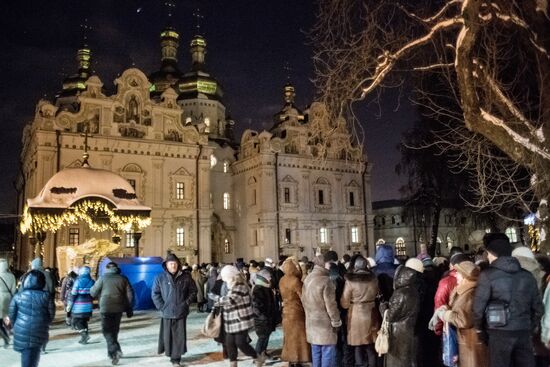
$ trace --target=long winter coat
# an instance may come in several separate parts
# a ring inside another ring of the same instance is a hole
[[[284,274],[279,283],[280,292],[283,303],[282,320],[282,325],[284,338],[281,359],[291,363],[304,363],[311,361],[311,355],[310,346],[307,340],[305,326],[305,312],[301,302],[302,286],[303,288],[301,267],[294,259],[290,258],[283,263],[282,268]]]
[[[256,284],[253,289],[252,294],[252,300],[254,315],[254,325],[257,335],[270,335],[275,329],[278,310],[276,304],[274,291],[269,287]]]
[[[206,277],[203,274],[199,269],[195,269],[191,271],[191,276],[195,284],[197,291],[196,299],[197,303],[203,303],[205,300],[204,290],[204,286],[206,281]]]
[[[356,346],[370,344],[374,343],[381,323],[380,315],[375,303],[379,291],[378,286],[378,281],[375,275],[370,272],[363,272],[361,273],[347,273],[345,276],[345,283],[343,293],[340,301],[343,308],[348,309],[347,318],[347,343],[352,346]]]
[[[8,309],[10,302],[16,291],[16,279],[14,275],[10,272],[9,272],[7,259],[0,259],[0,319],[8,315]]]
[[[482,330],[484,326],[485,310],[488,304],[495,301],[507,303],[510,305],[507,325],[500,327],[495,327],[494,330],[520,331],[533,331],[538,324],[544,309],[535,278],[527,271],[522,269],[517,259],[510,256],[504,256],[496,259],[488,268],[481,272],[478,281],[473,306],[474,322],[477,329]]]
[[[70,310],[73,318],[87,318],[91,317],[93,309],[93,301],[90,290],[94,284],[94,280],[91,278],[90,271],[90,267],[84,266],[79,271],[79,275],[75,281],[69,297],[68,305],[67,306]]]
[[[21,291],[16,294],[10,302],[9,311],[9,317],[13,326],[14,340],[14,350],[19,351],[30,348],[38,348],[48,341],[49,326],[54,318],[55,314],[55,306],[53,298],[43,289],[46,283],[43,274],[37,271],[30,271],[25,278]]]
[[[187,317],[190,304],[194,302],[197,292],[196,286],[190,274],[179,269],[174,276],[168,272],[164,261],[163,266],[165,271],[157,276],[152,287],[152,299],[155,306],[160,312],[162,318],[169,319],[179,319]]]
[[[389,303],[387,318],[389,325],[389,351],[386,357],[386,367],[416,367],[416,357],[415,326],[419,310],[419,298],[417,282],[418,272],[406,267],[402,266],[397,269],[395,276],[394,283],[395,289]]]
[[[488,366],[488,354],[487,347],[480,341],[474,328],[473,315],[473,301],[475,292],[476,282],[471,280],[464,279],[462,283],[456,287],[451,296],[449,305],[450,309],[444,315],[444,321],[448,322],[457,327],[459,351],[459,363],[460,367],[481,367]]]
[[[222,308],[224,329],[226,333],[235,333],[251,329],[254,325],[254,314],[252,306],[252,300],[246,279],[240,274],[232,280],[230,286],[228,283],[228,290],[227,295],[220,297],[218,303]]]
[[[134,295],[133,289],[126,277],[120,274],[118,268],[112,268],[110,269],[106,269],[103,276],[99,278],[97,282],[93,286],[90,291],[93,298],[98,298],[100,311],[102,313],[121,313],[129,311],[131,309]]]
[[[335,287],[329,276],[329,271],[322,267],[316,265],[312,271],[306,278],[303,286],[302,295],[302,302],[306,316],[306,330],[307,340],[310,344],[319,345],[337,345],[337,334],[336,329],[342,325],[339,311],[336,300]]]
[[[394,263],[394,252],[392,246],[383,244],[378,247],[375,257],[376,266],[373,270],[378,279],[381,294],[384,301],[388,301],[393,293],[393,281],[395,273],[397,267]]]

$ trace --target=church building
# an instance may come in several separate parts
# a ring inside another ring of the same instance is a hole
[[[370,190],[370,168],[361,145],[354,141],[343,120],[331,121],[324,106],[316,101],[301,111],[294,103],[295,88],[288,82],[282,92],[282,108],[273,118],[272,128],[262,131],[245,130],[236,141],[236,122],[229,118],[224,103],[224,92],[219,82],[205,67],[207,43],[203,36],[197,34],[189,41],[190,64],[188,72],[181,71],[177,58],[181,37],[174,27],[166,27],[160,34],[161,57],[160,68],[150,74],[133,67],[123,71],[115,81],[116,92],[107,94],[100,78],[91,72],[92,49],[85,45],[77,51],[78,72],[64,80],[62,89],[53,101],[39,100],[34,117],[24,128],[22,140],[21,173],[17,180],[19,212],[23,212],[28,199],[36,197],[51,177],[64,168],[82,166],[82,152],[87,148],[89,166],[114,172],[127,180],[142,203],[151,208],[151,224],[143,232],[139,241],[139,256],[164,256],[171,251],[189,262],[232,262],[241,257],[246,260],[289,255],[312,257],[315,251],[333,249],[340,254],[358,252],[373,254],[374,244]],[[134,233],[93,232],[84,222],[47,235],[44,245],[45,266],[55,266],[55,250],[57,246],[77,245],[91,238],[110,239],[119,234],[126,255],[133,256],[136,242]],[[16,252],[19,267],[25,267],[33,257],[33,248],[27,235],[20,235]]]

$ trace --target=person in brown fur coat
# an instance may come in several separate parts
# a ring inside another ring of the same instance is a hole
[[[295,258],[291,257],[286,259],[281,268],[285,275],[280,280],[279,286],[283,304],[283,309],[282,324],[284,336],[283,348],[281,356],[281,360],[289,362],[290,366],[299,366],[303,363],[307,363],[311,361],[311,353],[310,346],[306,339],[305,314],[301,301],[302,285],[302,274],[299,263]]]

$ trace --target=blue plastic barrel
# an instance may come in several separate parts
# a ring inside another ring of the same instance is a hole
[[[142,310],[153,309],[154,305],[151,298],[151,290],[155,279],[158,274],[164,271],[162,267],[163,258],[159,257],[106,257],[100,262],[99,271],[99,275],[102,276],[105,270],[106,265],[110,262],[116,262],[121,271],[121,274],[125,275],[129,280],[134,290],[134,310]]]

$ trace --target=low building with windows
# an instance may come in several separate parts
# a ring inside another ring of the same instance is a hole
[[[143,231],[139,244],[139,254],[143,256],[163,256],[169,251],[191,262],[232,261],[239,257],[248,259],[287,254],[312,256],[316,249],[334,249],[341,253],[374,250],[370,190],[370,168],[361,146],[354,143],[344,120],[330,121],[323,104],[313,103],[302,112],[294,104],[294,87],[290,84],[285,85],[283,109],[274,116],[273,127],[267,131],[245,130],[239,142],[234,139],[235,122],[226,113],[221,85],[205,68],[206,40],[198,34],[190,41],[191,66],[189,72],[181,72],[176,57],[181,35],[173,28],[168,26],[161,33],[161,68],[148,75],[135,67],[123,71],[115,81],[116,91],[108,93],[99,77],[91,72],[92,49],[84,45],[77,53],[78,73],[64,80],[62,89],[53,101],[39,100],[34,117],[24,129],[21,155],[22,169],[17,181],[19,209],[22,213],[27,200],[36,196],[52,176],[66,167],[79,167],[86,134],[90,166],[115,172],[127,180],[141,202],[151,208],[151,225]],[[83,222],[47,236],[44,249],[45,264],[52,267],[55,263],[56,246],[80,244],[90,238],[109,239],[115,234],[111,232],[96,233]],[[17,254],[20,266],[24,266],[33,257],[29,237],[19,236]],[[130,231],[118,234],[126,254],[133,256],[136,236]]]
[[[373,201],[373,225],[374,237],[377,244],[384,243],[393,244],[396,256],[407,257],[414,257],[420,252],[421,246],[425,246],[431,240],[433,219],[431,212],[418,208],[407,207],[405,201],[397,200]],[[466,209],[457,209],[449,205],[440,209],[436,253],[446,256],[452,246],[459,246],[468,251],[474,251],[483,239],[478,233],[490,232],[489,226],[482,216],[476,215]],[[512,243],[520,242],[519,229],[517,225],[506,226],[505,232]]]

